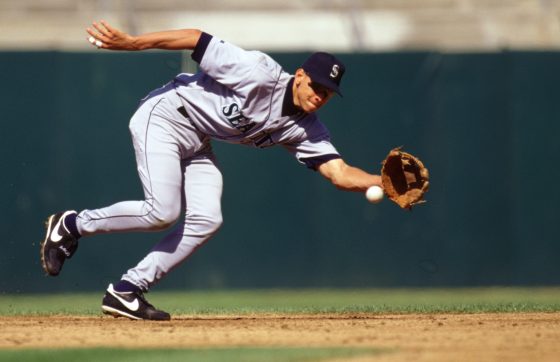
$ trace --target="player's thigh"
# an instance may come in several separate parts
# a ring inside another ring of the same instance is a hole
[[[176,215],[176,209],[180,210],[180,203],[182,188],[183,173],[181,165],[181,157],[178,143],[172,129],[165,120],[158,116],[152,115],[143,122],[136,123],[131,129],[138,171],[147,201],[151,200],[157,209],[167,209]]]
[[[207,218],[214,222],[221,223],[221,199],[223,187],[223,182],[222,175],[220,171],[212,157],[197,158],[185,162],[185,166],[184,189],[186,201],[186,217]]]

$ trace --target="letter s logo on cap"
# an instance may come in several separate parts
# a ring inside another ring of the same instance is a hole
[[[336,78],[339,74],[339,66],[336,64],[334,64],[331,71],[330,76],[332,78]]]

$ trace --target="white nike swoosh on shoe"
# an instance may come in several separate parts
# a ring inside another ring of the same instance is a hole
[[[110,284],[107,290],[108,292],[118,300],[128,309],[132,311],[137,311],[139,308],[139,302],[137,298],[136,298],[131,302],[127,301],[121,297],[114,291],[113,286],[114,285]]]
[[[73,213],[73,211],[66,211],[60,218],[54,227],[51,233],[50,238],[55,243],[60,241],[63,237],[59,232],[60,227],[62,224],[65,217],[69,214]]]

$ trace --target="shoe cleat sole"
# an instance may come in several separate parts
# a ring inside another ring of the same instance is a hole
[[[41,264],[44,271],[47,276],[55,276],[58,274],[53,274],[49,273],[47,267],[45,259],[45,250],[44,250],[50,233],[50,229],[52,224],[52,219],[53,219],[55,215],[51,215],[45,220],[44,225],[46,230],[46,234],[45,238],[41,241],[40,246],[40,254]]]

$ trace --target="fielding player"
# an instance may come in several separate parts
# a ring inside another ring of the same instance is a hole
[[[165,31],[132,36],[101,21],[88,28],[89,41],[100,49],[133,51],[149,49],[192,50],[192,59],[199,64],[200,70],[197,74],[180,74],[164,86],[151,92],[142,100],[129,125],[145,199],[140,201],[125,201],[99,209],[61,212],[50,216],[47,221],[45,238],[41,245],[42,266],[49,275],[58,276],[65,261],[76,252],[79,238],[102,233],[162,230],[174,225],[183,210],[186,217],[135,266],[127,271],[117,283],[109,285],[102,302],[104,313],[136,319],[169,320],[171,315],[157,309],[146,301],[143,294],[211,237],[222,224],[221,202],[222,178],[211,148],[211,139],[261,148],[280,145],[295,157],[298,162],[318,172],[341,190],[365,192],[372,185],[382,186],[380,177],[346,164],[330,141],[329,132],[314,112],[326,104],[336,92],[340,95],[340,83],[345,70],[343,63],[331,54],[321,52],[312,54],[292,76],[268,55],[257,51],[247,51],[202,31],[191,29]]]

